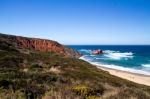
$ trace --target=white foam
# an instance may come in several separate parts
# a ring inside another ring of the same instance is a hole
[[[104,51],[104,56],[105,56],[112,59],[116,59],[127,58],[125,59],[129,58],[133,58],[133,53],[131,52],[126,52],[120,53],[122,52],[116,51],[115,51],[108,50]]]
[[[143,68],[144,67],[150,68],[150,64],[142,64]]]
[[[80,59],[86,61],[90,63],[91,62],[90,59],[87,59],[83,56],[78,59]]]
[[[110,53],[119,52],[119,51],[107,50],[105,50],[104,53]]]
[[[92,56],[97,56],[95,55],[89,55]]]
[[[97,58],[97,57],[94,59],[107,59],[105,58]]]
[[[133,73],[141,74],[148,75],[150,76],[150,72],[142,70],[139,70],[131,68],[126,68],[122,66],[116,65],[111,64],[111,65],[99,63],[100,62],[92,62],[88,60],[85,58],[84,59],[84,55],[83,57],[79,58],[86,61],[98,67],[104,67],[114,69],[125,71]]]

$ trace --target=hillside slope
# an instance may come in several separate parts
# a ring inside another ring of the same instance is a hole
[[[4,44],[9,46],[13,46],[18,49],[27,49],[36,51],[47,52],[54,52],[67,56],[71,57],[75,57],[77,58],[81,56],[78,52],[72,49],[66,47],[62,45],[55,41],[43,39],[35,38],[30,38],[18,36],[9,35],[1,34],[0,32],[0,43],[4,45]]]
[[[17,45],[15,41],[11,41],[9,44],[7,40],[2,40],[3,36],[0,36],[0,99],[57,99],[150,99],[150,87],[138,84],[110,75],[109,73],[102,70],[98,69],[94,66],[82,60],[76,59],[78,58],[67,57],[64,55],[57,52],[51,51],[44,51],[34,50],[27,47],[27,48]]]

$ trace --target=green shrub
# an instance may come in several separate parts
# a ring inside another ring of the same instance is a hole
[[[13,86],[13,83],[10,81],[4,80],[0,80],[0,87],[5,88],[3,89],[7,89],[11,86]]]
[[[104,92],[104,87],[102,86],[95,87],[93,86],[90,87],[86,85],[76,85],[72,87],[73,92],[74,92],[79,95],[83,96],[87,98],[88,96],[88,99],[93,99],[93,97],[101,96]],[[94,99],[95,99],[95,98],[94,97]]]
[[[89,95],[90,89],[90,88],[85,85],[75,85],[77,86],[73,86],[72,89],[75,93],[82,96],[86,96]]]
[[[43,67],[41,65],[37,64],[33,64],[30,66],[29,67],[30,70],[38,69],[42,69]]]

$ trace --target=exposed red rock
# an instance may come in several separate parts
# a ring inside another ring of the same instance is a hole
[[[73,57],[77,57],[77,58],[81,56],[78,52],[70,48],[68,48],[62,45],[55,41],[43,39],[34,38],[30,38],[18,36],[14,36],[10,35],[0,34],[0,40],[1,42],[5,42],[9,44],[18,48],[23,48],[33,50],[44,52],[54,52],[65,55],[66,56]]]
[[[103,52],[103,51],[99,49],[94,51],[93,50],[92,54],[96,55],[104,53]]]

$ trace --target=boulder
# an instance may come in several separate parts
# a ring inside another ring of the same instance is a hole
[[[99,49],[94,51],[93,50],[92,54],[97,55],[104,53],[103,52],[103,51]]]

